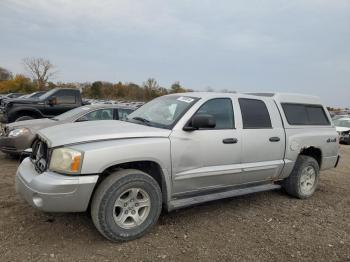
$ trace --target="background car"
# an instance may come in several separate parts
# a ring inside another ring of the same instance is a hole
[[[44,94],[37,98],[15,99],[10,99],[6,100],[3,104],[2,113],[0,116],[0,121],[3,123],[11,123],[16,121],[20,121],[33,119],[46,118],[51,118],[59,115],[72,109],[85,105],[82,100],[81,93],[79,89],[73,88],[55,88],[48,91]]]
[[[345,117],[347,118],[342,118],[334,120],[333,122],[339,135],[339,142],[341,143],[350,144],[350,117]]]
[[[1,104],[3,100],[11,99],[13,98],[17,98],[25,94],[21,93],[8,93],[10,94],[2,95],[0,98],[0,104]]]
[[[29,94],[23,95],[17,98],[21,99],[34,98],[38,98],[45,93],[47,92],[44,91],[36,91],[38,92],[34,92]]]
[[[343,114],[339,115],[334,115],[332,118],[333,121],[341,118],[347,118],[350,116],[347,114]]]
[[[0,150],[5,153],[15,156],[20,155],[25,149],[30,148],[38,130],[48,127],[67,123],[102,120],[126,120],[127,116],[137,108],[135,107],[115,105],[101,104],[99,105],[91,105],[79,107],[66,112],[51,119],[47,118],[30,120],[11,123],[3,126],[0,131]]]

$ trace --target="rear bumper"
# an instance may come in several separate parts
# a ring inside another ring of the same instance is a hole
[[[16,191],[32,206],[46,212],[82,212],[87,209],[90,199],[92,193],[98,178],[98,175],[84,176],[67,176],[48,171],[41,174],[38,174],[29,158],[25,158],[19,167],[16,176]]]
[[[340,160],[340,155],[338,155],[337,158],[336,162],[334,166],[335,169],[337,167]]]

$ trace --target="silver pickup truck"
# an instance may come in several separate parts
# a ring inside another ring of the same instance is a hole
[[[82,212],[90,209],[93,222],[100,233],[111,241],[135,239],[143,235],[156,223],[162,208],[168,211],[204,202],[251,193],[282,188],[290,195],[302,199],[310,197],[316,191],[320,170],[335,168],[339,160],[338,151],[338,136],[328,112],[317,97],[292,94],[271,94],[184,93],[164,96],[153,100],[129,115],[128,121],[101,121],[59,125],[41,130],[33,147],[31,157],[25,158],[17,170],[16,181],[17,191],[34,207],[47,212]]]

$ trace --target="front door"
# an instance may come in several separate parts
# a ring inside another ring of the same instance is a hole
[[[75,92],[71,92],[68,90],[59,90],[52,96],[56,97],[57,104],[55,105],[51,105],[47,104],[46,107],[47,116],[56,116],[72,109],[77,107],[77,98],[75,94]],[[47,101],[52,98],[53,97],[48,97]]]
[[[174,129],[170,137],[171,147],[173,190],[175,196],[185,194],[189,195],[207,191],[224,189],[224,188],[239,183],[240,171],[239,165],[241,161],[241,139],[240,132],[235,129],[234,111],[231,98],[216,98],[207,101],[199,108],[195,114],[208,114],[213,116],[217,125],[213,128],[190,131],[184,131],[182,128],[178,129]]]

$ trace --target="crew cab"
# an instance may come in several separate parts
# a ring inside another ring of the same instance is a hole
[[[74,108],[78,107],[83,105],[83,104],[80,92],[78,89],[66,88],[55,88],[45,93],[38,97],[22,99],[12,99],[4,101],[4,104],[2,105],[0,118],[1,122],[5,123],[9,123],[13,122],[41,118],[50,118],[56,116]]]
[[[320,171],[336,167],[339,160],[338,149],[338,136],[328,113],[318,97],[293,94],[250,94],[194,93],[168,95],[152,100],[128,116],[128,122],[112,121],[86,122],[56,126],[39,131],[31,157],[24,160],[19,167],[16,176],[17,191],[34,207],[47,212],[83,212],[90,209],[93,221],[98,231],[109,240],[116,241],[135,239],[145,234],[157,221],[162,208],[168,211],[209,201],[263,191],[284,188],[289,195],[303,200],[312,196],[317,187]]]

